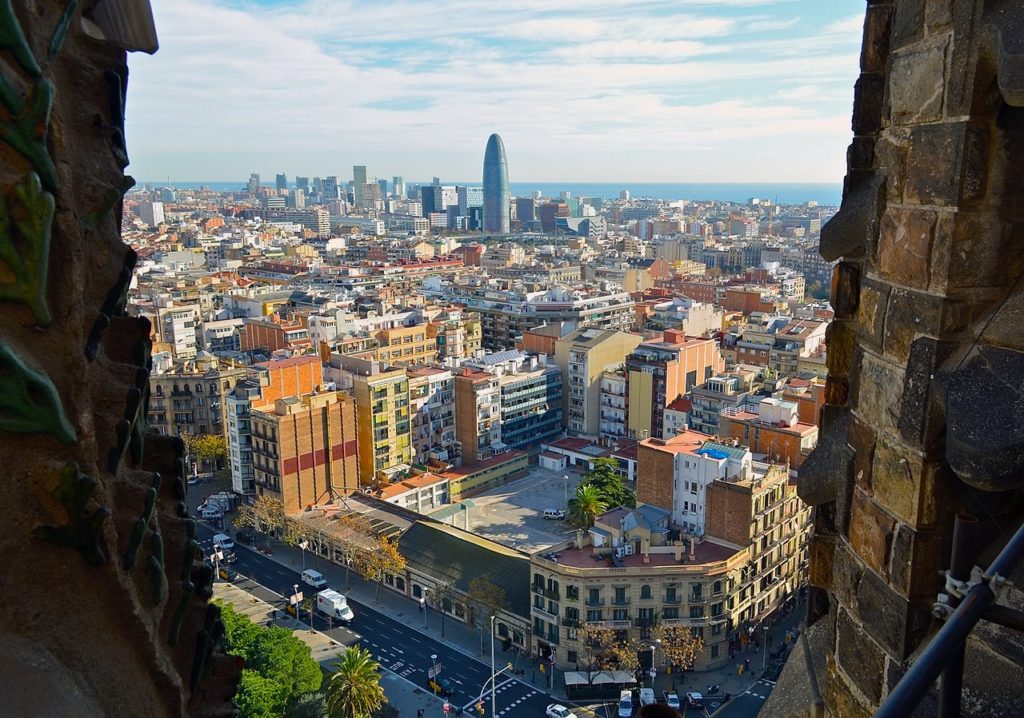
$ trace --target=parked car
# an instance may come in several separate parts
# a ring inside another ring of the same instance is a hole
[[[212,541],[215,548],[221,550],[230,550],[234,548],[234,542],[230,536],[222,533],[214,534]]]
[[[686,695],[687,703],[689,707],[698,708],[703,708],[704,704],[704,699],[702,693],[698,692],[687,692]]]
[[[547,718],[576,718],[575,714],[563,705],[557,704],[552,704],[547,706],[546,713]]]
[[[235,563],[237,560],[237,556],[234,551],[226,549],[222,550],[222,554],[223,558],[221,559],[224,563],[231,564]]]
[[[653,705],[657,702],[653,688],[639,688],[639,702],[641,706]]]
[[[563,520],[566,518],[566,514],[565,510],[549,508],[544,510],[543,515],[545,519],[554,520]]]
[[[452,687],[450,681],[443,677],[438,676],[428,680],[428,687],[437,695],[443,697],[448,697],[452,695]]]
[[[668,707],[678,710],[682,707],[680,701],[678,694],[674,691],[666,691],[664,694],[665,701]]]

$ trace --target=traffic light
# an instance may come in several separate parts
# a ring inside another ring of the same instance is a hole
[[[482,700],[477,703],[476,707],[477,711],[481,717],[485,712],[485,708],[484,703]]]

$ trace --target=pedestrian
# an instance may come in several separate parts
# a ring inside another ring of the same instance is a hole
[[[424,716],[424,710],[422,707],[417,709],[417,718],[423,718]]]

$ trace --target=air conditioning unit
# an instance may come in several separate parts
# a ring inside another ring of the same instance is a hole
[[[626,547],[621,546],[615,549],[615,557],[622,559],[626,554]]]
[[[634,555],[634,545],[631,543],[626,543],[623,547],[625,555]]]

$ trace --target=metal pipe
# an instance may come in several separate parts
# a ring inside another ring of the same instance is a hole
[[[976,552],[978,522],[976,518],[968,514],[960,513],[955,519],[950,565],[950,576],[957,581],[964,582],[968,581]],[[959,718],[961,705],[963,673],[965,660],[965,645],[960,645],[942,671],[940,681],[938,718]]]
[[[963,645],[967,637],[995,600],[995,595],[988,583],[980,583],[973,587],[945,624],[938,632],[875,714],[875,718],[903,718],[911,713],[939,675],[950,658],[950,653]],[[1005,578],[1020,561],[1024,552],[1024,525],[1022,525],[991,564],[985,575],[989,577],[996,575]]]
[[[983,617],[984,620],[1018,631],[1024,632],[1024,612],[999,605],[993,605],[986,612]]]

